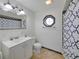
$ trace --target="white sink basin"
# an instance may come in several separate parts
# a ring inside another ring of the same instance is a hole
[[[31,37],[20,37],[19,39],[15,39],[6,41],[2,41],[2,43],[8,47],[12,47],[24,42],[31,39]]]
[[[12,42],[17,43],[18,43],[18,44],[27,40],[31,39],[31,37],[21,37],[17,39],[13,39]]]

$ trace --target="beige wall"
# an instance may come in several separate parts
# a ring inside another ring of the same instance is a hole
[[[27,29],[21,29],[17,30],[19,29],[13,30],[0,30],[0,34],[1,32],[0,36],[0,40],[8,40],[10,37],[19,36],[26,34],[30,36],[36,36],[36,37],[43,45],[44,46],[48,48],[56,50],[61,52],[62,50],[62,8],[63,10],[65,0],[57,0],[58,3],[54,5],[56,6],[52,6],[47,8],[46,7],[42,10],[39,11],[35,13],[30,10],[26,8],[27,19],[26,17],[27,23]],[[50,14],[56,17],[56,21],[55,25],[51,28],[43,28],[44,26],[42,21],[45,16],[47,15]],[[11,0],[11,2],[15,2],[15,4],[18,4],[14,1],[16,0]],[[5,1],[4,2],[7,0],[0,0],[1,2]],[[24,8],[26,7],[23,7],[22,5],[20,6]],[[38,8],[40,8],[39,6]],[[34,18],[35,17],[37,18]],[[55,27],[57,28],[54,28]],[[3,37],[4,36],[6,37]]]
[[[38,41],[41,42],[41,43],[43,46],[48,48],[54,50],[61,52],[62,52],[62,11],[64,6],[64,2],[66,1],[60,0],[62,1],[57,0],[59,1],[59,4],[56,5],[58,6],[54,8],[52,7],[47,9],[39,12],[38,11],[36,15],[35,26],[36,36]],[[56,18],[56,22],[55,25],[49,28],[46,28],[48,27],[42,28],[44,27],[43,22],[43,18],[47,15],[52,15]],[[55,27],[55,28],[54,29],[54,27]]]
[[[34,36],[35,35],[34,32],[34,12],[33,12],[30,10],[24,7],[23,6],[24,10],[25,8],[26,16],[17,16],[17,15],[10,12],[5,12],[0,10],[0,15],[3,15],[17,18],[26,19],[26,29],[19,29],[5,30],[0,30],[0,42],[4,40],[8,40],[12,37],[22,36],[26,34],[26,35],[30,36]],[[1,43],[0,45],[0,51],[1,49]],[[2,2],[5,0],[0,0]],[[22,6],[22,5],[21,4],[21,6]]]

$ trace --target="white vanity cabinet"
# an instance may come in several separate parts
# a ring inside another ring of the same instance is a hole
[[[22,40],[18,42],[19,41],[12,42],[14,41],[10,41],[2,42],[3,47],[2,45],[3,56],[3,59],[30,59],[32,55],[32,50],[34,42],[35,42],[34,39],[30,38],[27,40],[27,38],[23,39]],[[7,43],[6,44],[6,42],[7,42]]]

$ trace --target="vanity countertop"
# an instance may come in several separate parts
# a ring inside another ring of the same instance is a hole
[[[30,39],[33,39],[30,37],[20,37],[19,39],[15,39],[11,41],[12,40],[2,41],[2,45],[3,43],[6,47],[10,48],[17,45],[22,43]]]

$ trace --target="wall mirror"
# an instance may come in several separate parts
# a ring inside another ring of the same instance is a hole
[[[7,29],[22,29],[26,28],[25,22],[27,21],[21,19],[9,17],[7,16],[0,15],[0,29],[4,30],[2,29],[6,30]]]
[[[51,15],[46,15],[43,20],[43,24],[47,27],[52,27],[55,23],[55,17]]]

